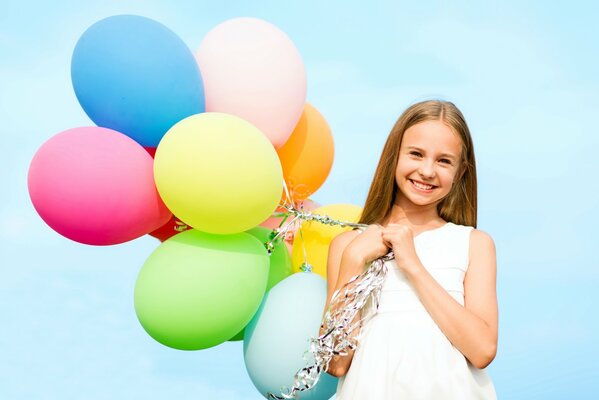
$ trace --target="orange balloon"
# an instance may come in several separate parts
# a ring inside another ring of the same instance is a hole
[[[330,128],[323,116],[310,104],[306,103],[301,117],[289,139],[277,152],[282,165],[284,178],[293,198],[297,200],[304,200],[314,193],[325,181],[332,167],[334,155],[334,144]]]

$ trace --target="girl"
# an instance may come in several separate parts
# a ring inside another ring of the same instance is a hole
[[[369,226],[366,230],[345,232],[336,237],[330,245],[328,263],[328,305],[334,292],[363,270],[365,265],[393,250],[396,258],[388,263],[388,271],[381,293],[379,308],[361,311],[377,313],[363,326],[358,348],[346,356],[337,356],[330,363],[328,373],[341,378],[337,390],[337,400],[496,399],[494,387],[484,369],[496,357],[498,317],[496,293],[496,260],[494,242],[488,234],[476,229],[477,207],[477,189],[475,161],[471,137],[462,113],[450,102],[433,100],[418,103],[408,108],[397,121],[386,142],[369,191],[360,222]]]

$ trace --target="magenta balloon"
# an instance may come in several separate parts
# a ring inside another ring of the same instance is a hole
[[[53,229],[65,237],[81,243],[93,245],[108,245],[121,243],[134,239],[154,230],[166,223],[172,215],[160,198],[156,189],[153,176],[153,158],[146,150],[132,139],[114,130],[98,127],[80,127],[61,132],[44,143],[34,156],[29,169],[28,180],[29,193],[34,207],[44,221]]]
[[[276,148],[282,147],[293,131],[302,113],[306,97],[306,78],[305,69],[299,52],[288,36],[274,25],[256,18],[234,18],[218,25],[206,34],[198,50],[196,57],[203,78],[206,101],[206,111],[221,112],[235,115],[252,123],[264,133]]]

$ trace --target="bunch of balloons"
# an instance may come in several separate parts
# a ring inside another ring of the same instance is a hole
[[[294,373],[306,363],[302,358],[310,338],[317,335],[326,297],[326,253],[330,240],[344,229],[308,223],[276,244],[270,257],[263,245],[282,221],[277,212],[286,185],[291,201],[310,211],[326,213],[339,219],[357,222],[361,208],[349,205],[331,205],[323,208],[308,198],[324,183],[332,166],[334,151],[332,133],[323,116],[306,101],[306,75],[299,52],[286,34],[268,22],[253,18],[235,18],[219,24],[206,35],[195,55],[175,33],[156,21],[136,15],[119,15],[100,20],[83,33],[74,50],[71,67],[72,84],[79,103],[96,126],[76,127],[57,134],[44,143],[33,157],[28,174],[29,193],[36,211],[52,229],[71,240],[90,245],[114,245],[151,233],[162,242],[142,266],[135,287],[134,303],[139,322],[150,336],[166,346],[183,350],[205,349],[230,340],[244,340],[244,355],[249,375],[263,396],[290,383]],[[327,399],[335,392],[336,380],[328,375],[307,398]],[[314,272],[301,272],[307,262]]]

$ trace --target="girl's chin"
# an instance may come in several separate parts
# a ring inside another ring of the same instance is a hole
[[[406,205],[410,204],[418,206],[423,206],[430,205],[433,203],[438,203],[437,199],[434,200],[426,196],[419,196],[414,194],[410,194],[406,195],[407,194],[402,193],[401,199],[399,205]]]

